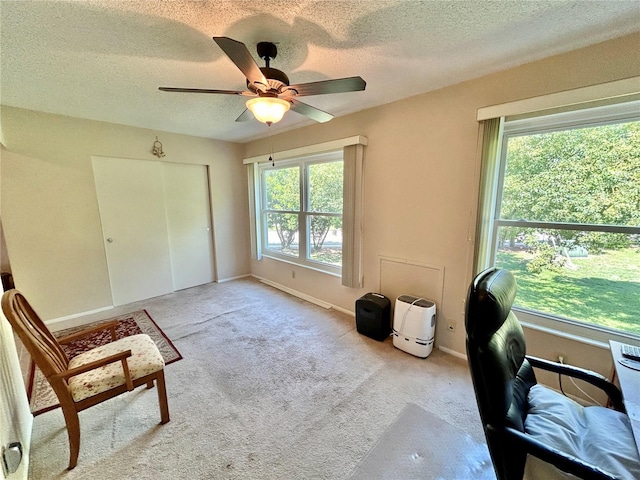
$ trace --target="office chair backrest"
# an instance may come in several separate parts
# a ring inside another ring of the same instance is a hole
[[[467,355],[477,401],[490,452],[497,472],[506,469],[524,469],[525,455],[513,446],[503,444],[502,438],[496,437],[487,426],[491,426],[499,429],[508,426],[524,432],[524,419],[526,415],[528,390],[536,383],[533,369],[525,358],[526,348],[523,330],[511,309],[517,290],[515,279],[510,271],[491,268],[479,274],[469,288],[466,310]],[[512,478],[510,475],[500,478]]]

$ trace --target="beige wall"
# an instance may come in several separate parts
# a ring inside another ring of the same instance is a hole
[[[0,272],[11,272],[7,249],[2,225],[1,212],[1,202],[0,205]],[[2,154],[3,150],[5,150],[2,131],[2,127],[0,122],[0,159]],[[0,161],[0,179],[1,177],[1,168],[2,166]]]
[[[380,284],[380,255],[444,266],[444,291],[439,310],[436,340],[439,346],[461,353],[465,351],[463,302],[472,274],[471,270],[479,169],[477,108],[639,75],[640,71],[640,35],[636,34],[526,65],[440,90],[276,136],[272,139],[277,148],[283,150],[355,135],[363,135],[369,138],[365,160],[364,269],[365,286],[359,290],[342,288],[338,279],[316,272],[300,271],[292,278],[290,265],[267,259],[252,262],[252,273],[346,309],[353,311],[355,299],[368,291],[378,291]],[[589,358],[589,364],[597,363],[602,372],[608,374],[611,364],[607,351],[582,345],[576,350],[574,343],[552,337],[531,334],[530,351],[541,355],[551,351],[575,351],[568,360],[579,362]],[[268,139],[246,144],[245,158],[269,152]],[[450,333],[445,328],[447,319],[457,322],[456,332]],[[376,88],[374,83],[366,88]]]
[[[11,269],[8,254],[2,226],[2,220],[0,216],[0,272],[5,273],[5,272],[10,273]]]
[[[163,144],[166,161],[210,165],[211,186],[216,256],[217,278],[224,279],[249,273],[246,177],[241,162],[241,145],[230,143],[55,115],[2,106],[2,131],[6,150],[2,152],[2,220],[16,288],[26,291],[42,318],[49,319],[100,309],[111,305],[112,301],[91,161],[92,155],[149,160],[158,160],[151,152],[156,135]]]

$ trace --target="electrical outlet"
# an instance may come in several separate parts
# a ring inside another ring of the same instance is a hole
[[[452,320],[448,320],[447,325],[447,330],[450,332],[455,332],[456,328],[456,321]]]

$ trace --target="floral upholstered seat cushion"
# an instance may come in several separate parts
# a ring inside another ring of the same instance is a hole
[[[145,334],[139,334],[126,337],[82,353],[71,359],[69,363],[69,370],[123,351],[131,350],[132,354],[127,361],[132,380],[140,378],[163,369],[164,361],[157,347],[151,338]],[[122,362],[118,361],[96,369],[71,377],[68,382],[73,398],[77,402],[126,383]]]

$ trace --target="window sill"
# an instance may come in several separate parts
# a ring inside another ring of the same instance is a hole
[[[337,267],[333,268],[329,267],[327,269],[307,263],[300,262],[293,259],[286,258],[267,252],[263,251],[261,256],[267,258],[306,269],[314,271],[336,277],[341,278],[341,269]]]
[[[630,340],[636,342],[640,340],[640,336],[630,333],[626,333],[610,330],[595,326],[591,326],[565,319],[548,315],[517,307],[512,307],[513,310],[523,326],[530,329],[546,333],[562,338],[585,344],[609,349],[609,340],[613,340],[628,344]]]

